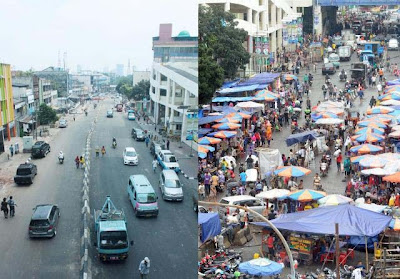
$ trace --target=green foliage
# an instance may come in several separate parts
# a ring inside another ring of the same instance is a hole
[[[200,98],[199,103],[202,104],[209,102],[216,89],[221,86],[223,82],[223,78],[232,79],[236,77],[237,73],[240,68],[244,69],[244,66],[249,63],[250,55],[243,46],[243,43],[246,39],[248,34],[245,30],[236,28],[238,23],[234,21],[235,17],[231,12],[226,12],[220,7],[216,6],[208,7],[199,6],[199,68],[200,74],[199,78],[200,86]],[[223,75],[221,78],[221,70]]]
[[[122,86],[126,85],[125,89],[126,88],[128,87],[132,88],[132,86],[133,80],[132,75],[128,75],[130,76],[118,77],[117,76],[116,85],[117,83],[116,89],[118,93],[123,94],[125,94],[121,91],[120,91]],[[123,90],[125,90],[124,88]]]
[[[146,80],[142,80],[136,84],[132,89],[132,91],[130,97],[131,98],[137,101],[139,101],[143,100],[143,98],[149,99],[150,82],[149,80],[145,81]]]
[[[38,113],[38,119],[40,124],[43,125],[47,125],[56,122],[58,119],[57,115],[55,110],[48,106],[46,106],[48,105],[44,103],[40,105]]]

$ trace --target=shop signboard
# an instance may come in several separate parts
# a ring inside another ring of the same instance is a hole
[[[301,253],[309,254],[312,253],[313,240],[312,239],[290,236],[289,241],[289,248],[297,251]]]
[[[257,54],[261,54],[262,50],[262,46],[261,37],[255,37],[254,39],[255,41],[255,45],[254,43],[255,48],[254,52]]]

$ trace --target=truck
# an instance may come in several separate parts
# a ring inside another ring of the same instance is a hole
[[[350,61],[352,52],[351,47],[352,46],[340,46],[338,49],[338,53],[340,61]]]
[[[365,78],[367,70],[367,65],[361,62],[362,63],[352,63],[350,73],[351,71],[351,82],[350,82],[352,87],[357,87],[359,83],[360,84],[365,88],[366,87]]]
[[[117,104],[116,106],[117,112],[122,112],[123,110],[123,104]]]
[[[133,246],[133,241],[128,242],[127,224],[124,211],[117,209],[111,200],[110,196],[106,196],[106,200],[101,210],[94,210],[95,232],[96,241],[94,244],[98,252],[100,261],[118,261],[125,260],[128,256],[128,252],[131,246]]]
[[[14,177],[14,181],[17,185],[28,184],[32,184],[33,182],[34,177],[37,175],[37,168],[35,164],[29,163],[26,163],[19,165],[15,176]]]

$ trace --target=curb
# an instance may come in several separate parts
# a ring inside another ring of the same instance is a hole
[[[84,155],[86,162],[84,168],[84,177],[82,183],[82,208],[81,212],[82,216],[82,222],[83,226],[81,227],[82,231],[80,253],[81,257],[81,261],[80,278],[85,279],[91,278],[91,273],[89,269],[89,257],[90,235],[90,212],[89,199],[90,181],[89,177],[90,171],[90,151],[91,139],[96,121],[96,117],[92,122],[91,127],[88,133],[86,142],[86,146],[84,150]]]
[[[197,180],[197,177],[191,177],[189,176],[181,170],[181,174],[187,179],[192,180]]]

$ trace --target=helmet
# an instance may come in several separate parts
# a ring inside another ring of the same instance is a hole
[[[150,261],[148,257],[145,257],[144,260],[145,262],[149,263],[149,261]]]

